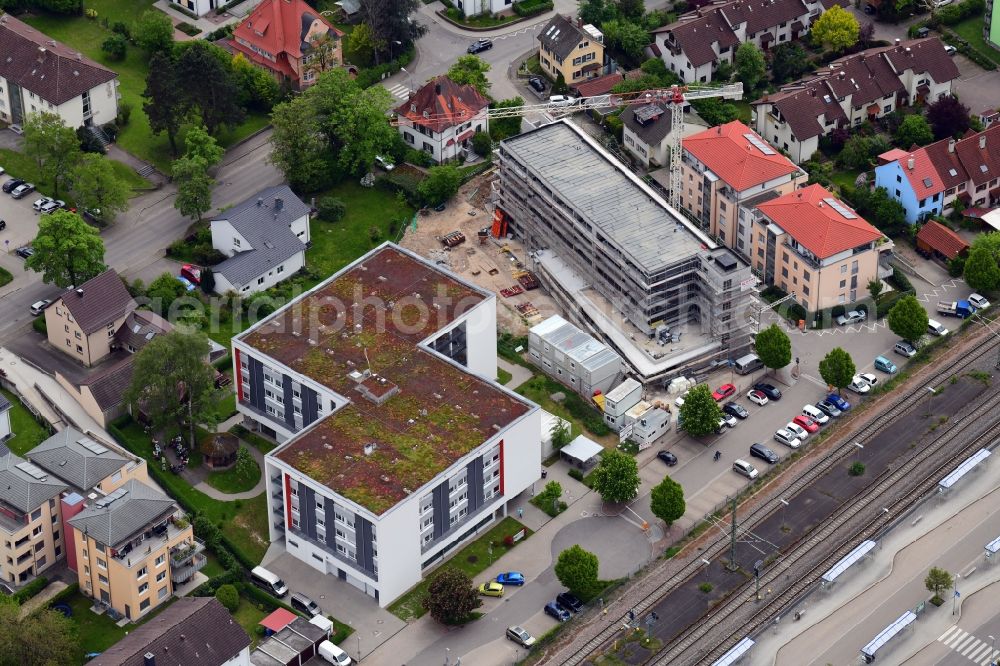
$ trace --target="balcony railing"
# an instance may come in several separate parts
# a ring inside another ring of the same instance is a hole
[[[201,570],[207,562],[207,557],[199,552],[191,558],[189,563],[184,566],[171,568],[171,580],[174,585],[183,584],[192,578],[194,574]]]
[[[184,566],[193,558],[205,550],[204,542],[200,539],[195,537],[194,543],[186,544],[181,544],[170,550],[171,564],[174,567],[180,567]]]

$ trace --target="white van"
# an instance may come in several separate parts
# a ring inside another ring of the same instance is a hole
[[[736,372],[741,375],[745,375],[750,373],[763,367],[763,363],[756,354],[748,354],[734,361],[734,368]]]
[[[928,332],[933,335],[938,336],[943,336],[948,334],[949,330],[940,323],[932,319],[928,319]]]
[[[351,658],[346,652],[330,641],[322,641],[318,648],[318,652],[319,656],[329,663],[335,666],[349,666],[352,662]]]
[[[278,576],[262,567],[258,566],[251,571],[251,581],[256,585],[267,592],[278,597],[283,597],[288,593],[288,589],[284,582]]]

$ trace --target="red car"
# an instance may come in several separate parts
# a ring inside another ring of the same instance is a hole
[[[816,433],[819,429],[819,425],[816,421],[809,417],[804,415],[798,415],[791,421],[800,426],[810,433]]]
[[[201,278],[201,268],[191,264],[184,264],[180,271],[180,276],[185,278],[197,285],[200,284]]]
[[[732,384],[724,384],[713,392],[713,398],[717,401],[721,401],[735,394],[737,388]]]

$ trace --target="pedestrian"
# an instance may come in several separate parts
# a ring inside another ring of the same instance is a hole
[[[518,515],[519,519],[522,518],[523,518],[523,508],[519,507],[517,510]]]
[[[714,460],[717,461],[719,460],[721,456],[721,452],[718,450],[717,450],[714,455]]]

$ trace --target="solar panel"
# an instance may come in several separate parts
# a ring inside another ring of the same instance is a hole
[[[841,202],[833,198],[829,197],[823,199],[824,202],[847,219],[856,219],[857,216],[850,210],[844,206]]]
[[[47,473],[37,466],[30,462],[25,461],[17,464],[16,468],[38,480],[45,480],[47,477]]]
[[[950,168],[952,169],[949,169],[949,175],[953,177],[956,176],[957,176],[957,172],[954,168]]]
[[[649,122],[659,117],[663,112],[658,106],[650,104],[642,107],[636,110],[634,113],[637,122],[644,125]]]
[[[125,487],[119,488],[103,498],[100,499],[95,503],[97,507],[104,508],[126,495],[128,491]]]
[[[96,455],[100,455],[107,452],[107,448],[90,438],[85,437],[77,441],[79,444]]]
[[[765,155],[775,155],[776,151],[770,147],[770,146],[755,135],[751,133],[746,133],[742,136]]]

